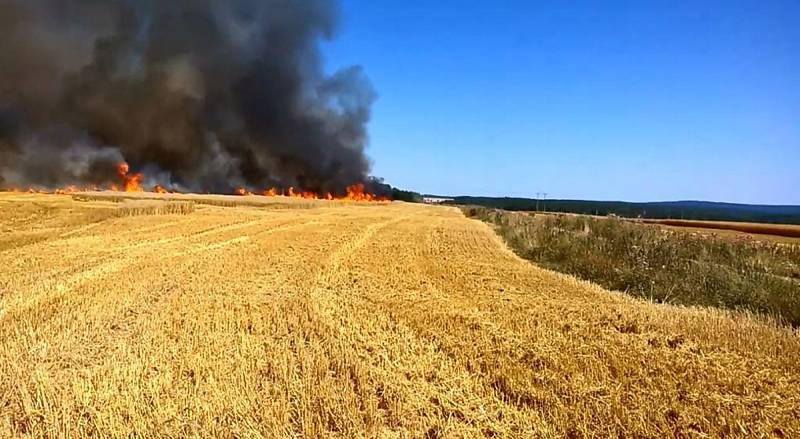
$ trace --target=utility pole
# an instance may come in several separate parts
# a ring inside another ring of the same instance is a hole
[[[545,191],[543,194],[543,209],[545,212],[547,211],[546,206],[547,193]]]
[[[539,212],[539,201],[541,194],[542,193],[538,192],[536,194],[536,212]]]

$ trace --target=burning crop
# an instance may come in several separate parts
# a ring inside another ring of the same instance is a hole
[[[0,2],[0,19],[4,32],[0,47],[0,139],[0,187],[66,192],[94,187],[123,191],[263,194],[269,188],[290,197],[370,199],[369,193],[383,193],[370,185],[367,126],[376,94],[360,66],[347,67],[329,74],[319,56],[321,42],[335,34],[337,26],[336,0],[298,0],[286,2],[247,0],[228,2],[184,0],[161,1],[157,0],[116,1],[11,0]]]
[[[122,190],[125,192],[142,192],[141,182],[144,176],[140,173],[129,174],[129,165],[126,163],[120,163],[117,167],[118,174],[122,182]]]
[[[174,189],[169,189],[159,184],[155,184],[147,190],[142,182],[146,179],[144,174],[139,172],[131,172],[130,167],[127,163],[123,162],[116,165],[118,181],[103,188],[99,185],[83,186],[70,185],[58,188],[52,191],[40,188],[31,187],[26,190],[22,190],[16,187],[10,187],[2,190],[6,192],[51,193],[59,195],[68,195],[80,192],[109,191],[116,192],[150,192],[158,194],[178,193],[182,191]],[[297,189],[292,186],[285,188],[272,187],[261,191],[254,192],[241,186],[234,189],[231,195],[242,196],[251,196],[255,195],[269,197],[282,197],[323,200],[376,201],[390,201],[389,197],[377,195],[366,190],[365,185],[359,182],[346,187],[340,195],[330,192],[318,192],[310,190]]]
[[[345,193],[341,195],[336,195],[330,192],[320,193],[312,191],[302,190],[297,190],[293,187],[290,187],[285,190],[273,187],[262,191],[260,195],[269,197],[280,196],[295,198],[326,200],[374,201],[388,201],[389,197],[379,196],[366,191],[364,185],[359,183],[348,186]],[[253,193],[245,190],[244,188],[238,188],[235,195],[253,195]]]

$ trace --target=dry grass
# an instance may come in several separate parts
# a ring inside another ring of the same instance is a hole
[[[667,230],[657,226],[628,221],[613,217],[606,218],[577,215],[545,215],[513,212],[477,207],[466,207],[465,214],[491,223],[519,255],[545,267],[598,283],[605,287],[658,301],[676,304],[712,306],[770,314],[792,325],[800,326],[800,246],[768,240],[736,239]]]
[[[308,209],[246,209],[198,205],[191,215],[112,216],[117,205],[103,201],[77,202],[67,197],[0,195],[0,347],[0,435],[58,436],[401,437],[763,436],[794,437],[800,436],[800,341],[796,332],[744,314],[651,304],[536,267],[513,255],[486,224],[465,219],[456,209],[394,203],[374,206],[327,205]]]

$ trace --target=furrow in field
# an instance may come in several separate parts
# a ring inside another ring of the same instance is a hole
[[[0,300],[14,294],[41,288],[41,284],[56,283],[75,277],[80,277],[82,272],[120,256],[135,256],[139,249],[192,240],[210,240],[212,235],[223,234],[241,229],[254,228],[269,224],[270,218],[293,218],[282,215],[247,214],[243,221],[210,208],[210,213],[197,213],[188,217],[178,216],[161,216],[154,220],[163,223],[146,226],[147,233],[137,231],[140,221],[149,224],[155,219],[148,217],[121,218],[110,222],[104,227],[117,227],[119,232],[65,238],[41,243],[32,247],[0,254],[0,262],[6,269],[0,280]]]
[[[761,406],[745,396],[757,394],[763,384],[749,378],[763,370],[753,356],[709,342],[688,332],[676,332],[666,315],[675,312],[609,293],[567,277],[540,270],[508,254],[503,245],[469,223],[453,222],[445,233],[430,220],[431,239],[425,240],[424,258],[393,243],[397,240],[377,241],[366,249],[377,253],[365,256],[365,261],[385,261],[368,267],[378,282],[388,279],[379,273],[402,272],[401,278],[386,282],[385,287],[365,291],[376,312],[386,309],[420,338],[426,340],[483,383],[483,387],[524,414],[520,419],[508,415],[515,410],[503,410],[506,425],[515,435],[527,431],[526,422],[535,418],[538,432],[571,426],[577,434],[595,432],[615,434],[613,419],[622,419],[629,433],[667,435],[676,427],[665,413],[679,413],[687,422],[679,428],[713,431],[715,421],[700,422],[707,413],[731,413],[753,425],[792,425],[797,404],[798,369],[779,356],[769,365],[776,389],[759,399]],[[671,396],[693,394],[692,404],[687,406]],[[731,336],[746,337],[751,325],[744,326]],[[476,246],[483,251],[463,253],[458,248]],[[729,370],[749,370],[750,374],[733,377]],[[395,291],[393,295],[376,293],[385,290]],[[492,266],[497,274],[485,271]],[[415,292],[414,278],[420,282]],[[791,350],[797,352],[796,340]],[[539,289],[532,281],[541,282]]]
[[[26,309],[36,312],[54,308],[45,304],[62,300],[62,297],[70,294],[86,282],[100,276],[110,277],[133,270],[136,261],[151,258],[160,259],[171,256],[178,257],[209,250],[249,239],[238,235],[248,229],[256,229],[250,233],[260,233],[267,232],[275,228],[302,227],[302,223],[294,223],[289,219],[263,217],[241,223],[205,228],[198,232],[185,233],[177,237],[143,241],[118,248],[97,248],[103,253],[94,257],[74,257],[69,259],[75,265],[68,265],[65,269],[49,273],[34,272],[24,278],[31,280],[30,284],[23,282],[17,282],[7,287],[8,293],[0,296],[0,310],[5,318]],[[222,237],[219,242],[209,240],[212,234],[216,237]],[[191,224],[191,219],[180,219],[185,224]],[[87,267],[86,263],[97,262]],[[157,249],[155,255],[150,251]]]
[[[110,380],[134,378],[140,373],[150,374],[154,371],[147,368],[130,370],[120,377],[117,370],[126,362],[111,354],[115,352],[123,357],[133,355],[142,347],[125,341],[146,335],[145,329],[157,329],[150,326],[153,318],[163,313],[172,318],[184,294],[214,294],[214,289],[223,284],[214,277],[224,275],[216,270],[236,271],[230,264],[232,257],[242,258],[242,266],[248,269],[241,279],[232,279],[242,286],[247,282],[248,274],[257,271],[249,264],[264,252],[257,244],[264,245],[264,240],[284,235],[282,240],[304,227],[317,227],[320,223],[314,220],[266,230],[253,231],[245,245],[237,246],[235,252],[226,246],[197,253],[195,259],[183,259],[183,255],[166,252],[160,257],[144,257],[132,262],[130,268],[137,273],[137,277],[124,276],[118,281],[112,278],[98,278],[81,286],[79,291],[52,305],[58,305],[58,311],[45,320],[37,316],[19,317],[11,322],[15,328],[29,324],[29,330],[9,332],[3,335],[2,352],[14,346],[32,346],[32,350],[21,351],[16,356],[19,360],[13,365],[15,372],[20,373],[19,367],[27,363],[46,367],[41,372],[51,381],[74,387],[97,386],[91,381],[84,381],[85,374],[58,366],[66,364],[96,368],[105,373],[101,375]],[[25,400],[35,401],[37,382],[27,382],[18,390],[23,392],[20,400],[14,400],[20,410]],[[61,395],[73,410],[79,410],[79,401],[72,402],[69,392]],[[95,292],[116,291],[125,293],[98,296]],[[96,394],[97,398],[117,396],[110,389],[108,394]],[[149,362],[159,370],[164,366]],[[48,308],[46,303],[36,308]],[[152,249],[156,253],[165,249]]]
[[[343,368],[349,375],[357,403],[353,416],[366,419],[363,427],[372,434],[405,434],[413,436],[454,433],[479,435],[502,432],[532,432],[529,421],[527,428],[519,415],[514,415],[514,409],[496,397],[482,382],[471,375],[429,341],[421,337],[395,317],[394,311],[370,302],[369,298],[377,286],[364,267],[370,265],[364,257],[385,263],[387,257],[403,259],[401,254],[377,254],[363,251],[394,235],[391,230],[403,226],[418,227],[427,219],[418,216],[374,223],[334,252],[308,295],[302,297],[308,300],[309,315],[316,324],[329,325],[329,330],[339,341],[327,347],[329,357],[345,359],[342,363],[330,366],[339,374]],[[295,425],[297,433],[313,436],[327,433],[319,426],[328,423],[326,417],[308,412],[314,421]],[[509,418],[518,417],[513,429],[501,428],[497,416],[498,412]],[[391,270],[399,267],[390,266],[382,275],[387,278],[409,274],[401,270],[399,274]],[[351,348],[343,352],[338,344],[345,344]],[[303,406],[314,405],[314,395]],[[405,242],[404,246],[412,250],[416,245]],[[378,288],[388,294],[393,290]]]
[[[175,420],[181,425],[189,414],[210,423],[215,413],[239,413],[239,421],[256,422],[259,417],[290,403],[269,395],[281,389],[268,381],[254,379],[254,375],[278,368],[290,373],[306,356],[298,345],[298,337],[305,339],[302,313],[294,296],[300,283],[314,278],[313,271],[325,256],[326,242],[342,239],[320,223],[310,220],[305,226],[281,227],[273,233],[254,233],[245,244],[225,248],[222,253],[198,253],[191,259],[177,258],[166,261],[172,288],[156,303],[143,302],[132,321],[119,324],[125,331],[114,334],[118,337],[104,355],[91,361],[95,365],[86,379],[75,377],[82,387],[92,382],[92,377],[107,377],[95,393],[105,410],[94,415],[101,420],[111,420],[119,413],[131,413],[160,423],[164,413],[159,401],[178,401],[192,412],[182,414]],[[245,404],[216,396],[220,390],[219,386],[248,393],[250,401]],[[313,237],[315,246],[305,246],[298,236]],[[125,387],[125,399],[120,399],[114,390]],[[283,347],[277,351],[262,351],[277,344]],[[159,279],[155,267],[150,279]],[[292,355],[292,345],[302,351]],[[309,253],[308,249],[318,249],[320,253]],[[150,288],[160,290],[157,283]],[[124,372],[118,369],[124,363]]]

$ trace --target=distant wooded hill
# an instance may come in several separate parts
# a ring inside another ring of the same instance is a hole
[[[638,203],[615,201],[564,200],[555,199],[541,200],[525,198],[457,196],[447,204],[470,205],[477,205],[515,211],[535,211],[564,212],[605,216],[610,214],[634,218],[706,220],[773,223],[784,224],[800,224],[800,206],[758,205],[696,201],[652,202]]]

